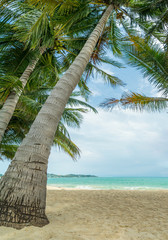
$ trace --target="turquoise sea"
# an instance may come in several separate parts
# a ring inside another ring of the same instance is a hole
[[[75,177],[71,178],[70,177],[66,178],[49,178],[48,181],[48,186],[51,186],[59,188],[66,188],[83,189],[110,190],[110,189],[127,190],[142,190],[163,189],[168,189],[168,177],[138,177]]]

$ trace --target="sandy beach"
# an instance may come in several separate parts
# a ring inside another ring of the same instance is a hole
[[[0,239],[3,240],[79,240],[168,240],[168,191],[139,191],[89,190],[48,190],[47,201],[47,214],[50,224],[42,228],[32,227],[27,227],[21,230],[17,230],[10,228],[0,227]]]

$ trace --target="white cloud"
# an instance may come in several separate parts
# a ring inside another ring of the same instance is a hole
[[[168,149],[166,148],[168,139],[168,127],[167,129],[165,114],[136,113],[128,110],[124,111],[115,110],[112,112],[106,112],[100,109],[99,114],[88,113],[90,114],[85,115],[85,120],[80,130],[70,130],[72,138],[78,145],[82,151],[81,159],[79,159],[77,163],[74,163],[68,156],[56,153],[54,149],[50,158],[49,171],[53,171],[60,174],[73,173],[93,174],[101,176],[122,176],[120,175],[129,176],[145,176],[154,175],[161,176],[166,173],[164,168],[167,158]]]
[[[149,82],[147,78],[144,78],[140,79],[138,87],[137,92],[147,94],[147,96],[156,97],[163,97],[163,91],[158,91],[158,90],[154,85]]]
[[[95,97],[103,95],[102,94],[102,93],[99,92],[101,91],[95,90],[92,91],[92,96]]]
[[[110,69],[106,67],[106,69],[103,68],[102,70],[106,72],[107,74],[114,75],[115,73]]]
[[[152,86],[148,80],[147,78],[142,78],[139,80],[138,87],[138,92],[143,93],[146,89],[150,88],[151,90]]]
[[[127,88],[122,86],[120,88],[122,92],[129,92],[131,91]]]
[[[163,97],[164,96],[163,91],[159,91],[158,93],[158,89],[154,88],[151,90],[151,96],[154,97]]]

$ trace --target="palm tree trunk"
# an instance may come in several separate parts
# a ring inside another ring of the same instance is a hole
[[[0,142],[1,142],[6,129],[12,117],[17,104],[20,96],[22,93],[22,91],[21,91],[18,93],[17,93],[14,91],[12,91],[9,95],[2,108],[0,111]],[[25,70],[20,78],[20,80],[22,83],[22,89],[24,89],[25,85],[26,85],[30,75],[33,71],[36,65],[39,60],[39,57],[38,57],[29,64]],[[46,49],[41,49],[40,52],[40,54],[43,54],[45,50]]]
[[[82,49],[68,70],[58,82],[40,111],[31,127],[29,132],[18,149],[16,154],[4,176],[2,178],[0,184],[0,225],[9,226],[19,228],[28,225],[42,226],[48,223],[48,220],[45,214],[46,200],[46,193],[47,171],[48,159],[56,130],[62,114],[69,98],[72,92],[78,83],[92,54],[94,49],[113,8],[111,4],[105,12],[99,22]]]

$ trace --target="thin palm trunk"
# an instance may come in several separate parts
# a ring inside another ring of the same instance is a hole
[[[92,54],[94,49],[113,8],[111,4],[106,10],[96,27],[85,44],[81,51],[65,74],[58,82],[37,116],[29,132],[23,141],[9,167],[5,174],[2,178],[0,184],[0,225],[10,226],[17,228],[21,228],[27,225],[43,226],[49,222],[45,214],[46,200],[47,167],[48,163],[48,158],[58,124],[67,102],[72,92],[78,83]]]
[[[9,95],[0,111],[0,142],[1,142],[6,129],[12,117],[17,104],[20,96],[22,93],[22,91],[21,91],[17,93],[14,91],[12,91]],[[26,85],[30,75],[33,71],[36,65],[39,60],[39,57],[38,57],[30,63],[25,70],[20,78],[20,80],[22,84],[22,89],[24,89],[25,85]],[[42,54],[43,54],[44,50],[41,49],[40,52]]]

